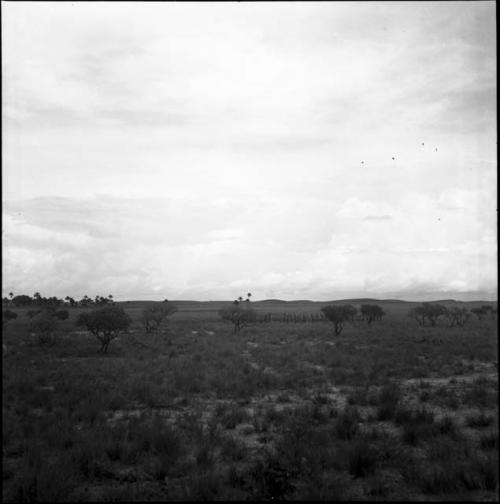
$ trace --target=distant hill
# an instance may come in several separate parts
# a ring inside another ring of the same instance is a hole
[[[453,303],[495,304],[498,301],[472,300],[465,301],[453,299],[447,299],[419,301],[412,301],[400,299],[386,299],[364,298],[355,298],[351,299],[339,299],[322,301],[304,300],[286,300],[274,299],[252,300],[251,305],[321,305],[342,303],[349,304],[360,304],[379,303],[386,304],[403,303],[407,304],[436,303],[448,304]],[[175,300],[173,299],[168,302],[180,306],[192,306],[196,305],[211,306],[218,306],[233,302],[233,300],[202,301],[190,300]],[[116,304],[132,304],[136,306],[146,305],[152,303],[160,303],[164,301],[142,300],[130,300],[126,301],[117,301]]]

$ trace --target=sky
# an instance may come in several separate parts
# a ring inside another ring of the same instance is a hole
[[[2,2],[2,295],[39,292],[45,296],[113,295],[116,300],[149,299],[231,300],[250,292],[253,298],[330,300],[356,297],[395,298],[410,300],[453,299],[497,299],[497,171],[495,1],[435,2],[261,2],[240,3],[52,2]]]

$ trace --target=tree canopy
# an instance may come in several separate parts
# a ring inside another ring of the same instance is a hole
[[[132,322],[131,318],[121,307],[113,306],[106,306],[106,307],[90,311],[79,315],[76,321],[77,326],[84,327],[101,341],[101,352],[107,353],[110,342],[118,336],[119,332],[127,329]]]

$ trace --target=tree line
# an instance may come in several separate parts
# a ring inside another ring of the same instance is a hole
[[[463,327],[473,314],[480,320],[489,315],[493,317],[497,314],[497,309],[490,305],[486,305],[468,310],[464,306],[454,307],[446,307],[437,303],[424,303],[413,308],[408,312],[408,316],[416,320],[419,326],[436,326],[439,319],[446,319],[450,327],[458,326]]]
[[[79,300],[76,300],[68,295],[63,299],[54,296],[50,297],[42,297],[38,291],[32,296],[24,294],[14,295],[14,293],[10,292],[8,297],[4,297],[2,300],[2,305],[8,307],[29,307],[33,306],[42,307],[80,307],[103,306],[113,303],[113,295],[104,296],[98,295],[93,299],[85,295]]]
[[[79,314],[75,322],[77,327],[83,327],[97,338],[101,344],[100,352],[106,353],[111,341],[117,337],[120,332],[127,331],[133,321],[123,308],[108,301],[96,309]],[[489,304],[469,310],[462,306],[448,308],[438,303],[424,303],[410,309],[407,315],[417,321],[420,326],[428,325],[435,326],[440,318],[445,318],[450,326],[464,326],[473,313],[480,320],[489,315],[494,318],[498,310]],[[30,318],[30,330],[38,336],[40,344],[47,345],[55,341],[54,334],[58,321],[66,320],[69,316],[68,310],[57,310],[58,304],[37,294],[31,298],[27,296],[32,302],[27,306],[41,306],[26,312],[26,316]],[[328,320],[333,324],[334,332],[338,337],[347,323],[353,323],[357,320],[366,321],[368,325],[381,320],[386,314],[380,306],[375,304],[362,304],[359,310],[351,304],[332,304],[320,308],[320,320]],[[250,302],[251,293],[248,293],[246,299],[239,297],[229,306],[221,309],[217,312],[221,318],[232,323],[236,334],[243,328],[257,322],[274,320],[266,314],[263,319],[259,319]],[[177,307],[166,300],[162,302],[151,304],[144,308],[139,319],[147,334],[157,331],[168,318],[177,311]],[[9,321],[18,318],[18,313],[8,309],[2,312],[2,323],[3,329]],[[290,321],[289,314],[283,313],[281,321]],[[293,321],[306,321],[303,313],[301,317],[295,317]],[[11,295],[11,301],[16,298]]]

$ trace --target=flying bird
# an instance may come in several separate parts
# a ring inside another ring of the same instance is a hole
[[[421,145],[424,146],[424,142],[423,141]]]
[[[395,160],[395,157],[392,157],[392,160]]]
[[[361,161],[361,164],[364,164],[364,161]]]
[[[435,148],[435,152],[436,151],[439,149]]]

